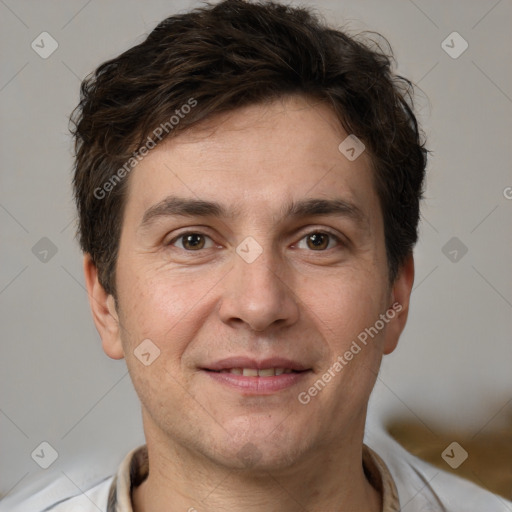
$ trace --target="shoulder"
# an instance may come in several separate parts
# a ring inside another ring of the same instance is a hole
[[[28,488],[20,494],[0,503],[0,512],[25,512],[29,510],[35,512],[105,512],[108,507],[109,501],[117,501],[123,510],[131,510],[130,501],[130,490],[134,479],[139,481],[145,477],[148,471],[147,452],[145,444],[129,452],[118,467],[116,474],[95,482],[91,480],[91,476],[86,474],[80,475],[73,480],[63,473],[59,477],[48,482],[39,482],[37,488]]]
[[[379,435],[367,440],[370,447],[382,458],[389,470],[395,482],[398,492],[402,512],[439,512],[446,511],[483,512],[512,512],[512,502],[490,492],[470,482],[435,467],[409,453],[400,445],[389,436]]]
[[[114,477],[109,477],[82,492],[75,487],[74,494],[68,493],[63,497],[63,485],[57,481],[31,496],[16,503],[5,504],[9,508],[5,508],[0,503],[0,512],[25,512],[29,510],[36,512],[95,512],[106,510],[110,488]]]
[[[88,490],[73,497],[61,501],[44,509],[42,512],[98,512],[98,510],[105,511],[107,507],[109,492],[113,481],[113,477],[110,477]]]

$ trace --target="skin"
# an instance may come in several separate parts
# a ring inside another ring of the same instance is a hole
[[[157,146],[131,173],[116,270],[116,300],[104,292],[91,259],[85,255],[84,268],[92,311],[106,354],[115,359],[124,357],[141,403],[150,464],[149,478],[132,493],[136,512],[179,510],[216,511],[270,511],[381,510],[381,497],[366,479],[360,462],[367,405],[383,355],[393,351],[406,322],[414,272],[412,256],[406,261],[394,283],[389,284],[382,215],[373,183],[370,156],[365,152],[352,163],[337,148],[347,136],[329,107],[298,96],[221,114]],[[271,393],[249,395],[215,380],[202,367],[233,354],[260,358],[280,356],[299,361],[308,369],[294,386]],[[308,390],[365,329],[371,326],[395,302],[401,303],[402,309],[306,406],[297,399],[299,393]],[[141,227],[144,213],[169,196],[218,202],[228,211],[229,216],[157,216]],[[358,209],[360,217],[345,214],[282,216],[289,202],[313,199],[342,199]],[[159,348],[161,355],[147,367],[134,356],[134,349],[147,338]],[[235,250],[250,235],[263,250],[252,263],[247,263]],[[177,237],[186,232],[197,233],[198,248]],[[316,234],[320,248],[307,235]]]

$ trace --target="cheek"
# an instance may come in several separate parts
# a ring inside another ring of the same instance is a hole
[[[314,286],[305,286],[300,293],[306,311],[313,313],[313,319],[332,347],[341,350],[346,344],[350,344],[364,329],[374,324],[378,317],[386,308],[386,295],[382,277],[375,273],[355,274],[342,273]]]
[[[124,285],[119,288],[119,300],[124,330],[123,343],[127,350],[133,350],[142,340],[149,339],[157,346],[170,366],[184,352],[188,344],[202,324],[209,308],[209,297],[208,292],[218,280],[208,276],[199,277],[188,274],[177,274],[162,268],[137,270],[136,266],[132,266],[129,272],[120,272],[118,281]]]

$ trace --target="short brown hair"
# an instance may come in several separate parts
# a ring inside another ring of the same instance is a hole
[[[159,127],[168,127],[157,139],[174,135],[215,114],[293,94],[300,94],[324,101],[333,109],[344,129],[362,140],[371,157],[375,184],[383,216],[390,282],[394,280],[400,268],[416,243],[419,209],[426,164],[426,152],[412,108],[412,83],[392,72],[392,54],[369,40],[329,28],[309,10],[266,1],[255,3],[242,0],[226,0],[214,5],[209,4],[190,12],[169,17],[160,23],[143,42],[101,65],[82,82],[80,102],[71,117],[75,146],[74,192],[79,214],[79,239],[84,252],[89,253],[98,270],[100,282],[107,292],[115,295],[115,271],[129,171],[141,157],[140,149],[152,142]]]

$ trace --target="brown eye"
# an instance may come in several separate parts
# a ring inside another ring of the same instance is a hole
[[[329,233],[323,232],[312,232],[307,235],[301,239],[298,245],[298,248],[303,249],[307,249],[315,251],[323,251],[330,248],[334,247],[339,244],[339,239],[334,235]]]
[[[310,249],[317,250],[323,250],[327,248],[329,244],[329,235],[322,233],[314,233],[307,236],[307,244]]]
[[[186,233],[181,235],[172,241],[169,245],[174,245],[182,249],[189,251],[198,251],[205,248],[209,239],[207,236],[200,233]]]
[[[185,249],[190,250],[202,249],[205,245],[205,241],[203,236],[198,234],[190,234],[182,237],[183,239],[183,245]]]

